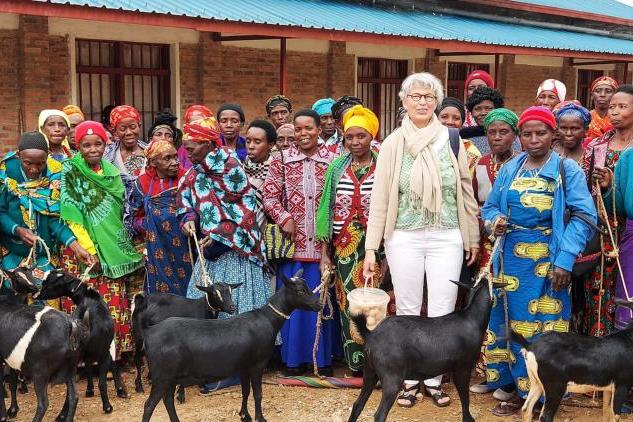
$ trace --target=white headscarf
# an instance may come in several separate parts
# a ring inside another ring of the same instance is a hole
[[[567,90],[565,85],[561,81],[554,79],[547,79],[542,82],[538,88],[536,96],[537,98],[544,91],[550,91],[557,95],[561,102],[565,101],[566,93]]]

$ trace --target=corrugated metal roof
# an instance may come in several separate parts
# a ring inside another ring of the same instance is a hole
[[[513,0],[517,2],[564,9],[567,9],[582,12],[627,19],[633,19],[633,7],[630,6],[616,0]]]
[[[616,54],[633,55],[633,41],[580,33],[456,16],[417,11],[394,10],[360,5],[348,2],[333,0],[201,0],[194,2],[174,0],[39,0],[51,3],[78,5],[181,16],[240,22],[347,31],[428,39],[470,42],[494,45]]]

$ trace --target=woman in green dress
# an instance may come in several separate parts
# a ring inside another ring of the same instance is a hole
[[[377,134],[379,125],[378,119],[372,111],[357,104],[347,112],[343,118],[345,146],[348,152],[332,162],[327,170],[324,190],[317,214],[317,239],[324,241],[321,260],[321,272],[333,267],[335,276],[336,294],[339,305],[345,358],[353,376],[361,376],[364,361],[363,346],[356,341],[357,337],[350,328],[349,309],[346,297],[351,290],[364,285],[362,270],[365,253],[365,233],[369,211],[370,197],[373,185],[377,154],[371,150],[371,142]],[[376,271],[374,279],[379,279],[380,272]]]

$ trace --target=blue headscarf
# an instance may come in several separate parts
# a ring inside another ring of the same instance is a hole
[[[324,98],[316,101],[312,106],[312,110],[316,111],[320,117],[328,114],[332,114],[332,107],[336,101],[332,98]]]
[[[570,102],[554,112],[558,123],[562,117],[568,116],[580,119],[584,124],[587,129],[591,121],[591,114],[588,109],[587,109],[581,105]]]

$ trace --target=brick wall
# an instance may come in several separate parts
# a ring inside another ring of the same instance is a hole
[[[50,104],[51,108],[62,108],[70,103],[71,95],[71,77],[75,77],[75,72],[71,72],[70,65],[70,56],[68,40],[66,37],[58,36],[49,36],[49,59],[50,83]]]
[[[526,108],[534,104],[537,88],[543,80],[551,78],[559,79],[564,79],[562,73],[562,68],[541,66],[519,65],[513,63],[504,68],[506,72],[505,79],[505,87],[501,87],[504,96],[506,107],[515,111],[518,115]],[[571,96],[575,90],[573,85],[567,87]]]
[[[16,144],[19,130],[18,127],[19,123],[18,112],[19,108],[18,71],[18,65],[17,30],[0,30],[0,50],[2,53],[0,56],[0,155],[13,148]]]
[[[201,78],[202,74],[200,65],[202,61],[200,54],[200,44],[188,44],[180,43],[179,48],[180,77],[181,116],[183,116],[187,106],[194,104],[199,104],[201,101]]]
[[[0,59],[0,154],[15,148],[21,130],[36,130],[39,112],[46,108],[61,108],[69,103],[71,96],[71,78],[73,74],[70,68],[70,54],[67,37],[48,35],[48,18],[22,15],[19,18],[18,30],[0,30],[0,48],[2,52]]]
[[[237,102],[243,107],[248,120],[265,117],[264,103],[271,96],[279,93],[279,50],[236,47],[222,44],[212,40],[209,34],[201,34],[200,45],[202,68],[200,98],[203,103],[215,110],[224,102]],[[355,75],[354,56],[345,54],[345,44],[333,42],[327,54],[291,51],[287,52],[287,95],[292,101],[295,110],[311,106],[316,99],[328,96],[336,97],[354,92]],[[184,108],[193,103],[182,97],[182,103]],[[181,61],[181,76],[185,70]],[[184,84],[181,80],[181,91]]]

